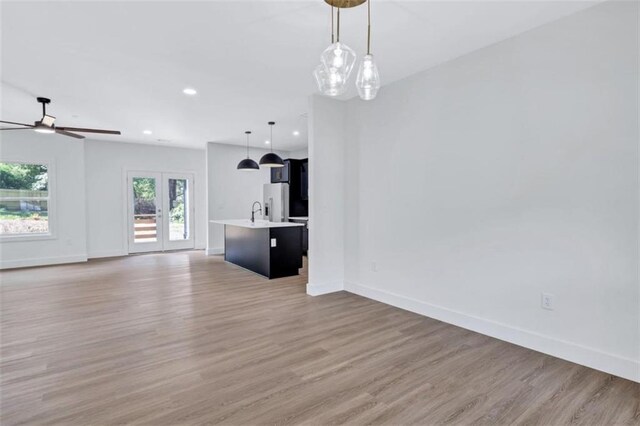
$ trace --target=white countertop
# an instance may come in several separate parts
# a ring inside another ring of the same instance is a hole
[[[310,218],[306,217],[289,217],[289,219],[298,220],[307,220]]]
[[[250,228],[261,229],[268,228],[287,227],[304,226],[304,223],[284,222],[271,222],[263,220],[256,220],[254,224],[248,219],[229,219],[227,220],[210,220],[211,223],[226,225],[236,226]]]

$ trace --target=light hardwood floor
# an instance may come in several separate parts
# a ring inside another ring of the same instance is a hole
[[[305,275],[269,281],[202,252],[181,252],[92,261],[82,264],[27,269],[1,272],[1,425],[26,424],[107,425],[129,423],[161,425],[203,424],[453,424],[640,424],[640,385],[635,383],[344,292],[312,298],[305,294]]]

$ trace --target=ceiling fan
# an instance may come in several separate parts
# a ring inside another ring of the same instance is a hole
[[[0,120],[0,123],[21,126],[23,127],[6,127],[0,128],[0,130],[27,130],[31,129],[40,133],[57,133],[62,135],[82,139],[86,137],[72,132],[109,134],[120,135],[121,131],[71,127],[63,127],[55,126],[55,117],[51,116],[46,113],[46,105],[50,103],[50,99],[42,97],[37,97],[37,102],[42,104],[42,117],[39,121],[35,121],[33,125],[22,123]]]

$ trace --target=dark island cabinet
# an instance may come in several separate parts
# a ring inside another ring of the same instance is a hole
[[[303,247],[302,226],[280,227],[271,228],[225,225],[225,260],[266,277],[270,279],[298,275],[302,264]]]

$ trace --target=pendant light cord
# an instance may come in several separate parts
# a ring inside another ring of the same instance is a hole
[[[273,154],[273,124],[270,124],[270,149]]]
[[[367,55],[370,55],[370,48],[371,28],[371,21],[370,6],[371,0],[367,0],[368,12],[368,24],[367,43]]]
[[[334,33],[335,35],[334,28],[334,8],[335,7],[331,6],[331,44],[334,44]]]
[[[337,37],[336,42],[338,42],[339,44],[340,36],[340,8],[338,8],[337,13]]]

